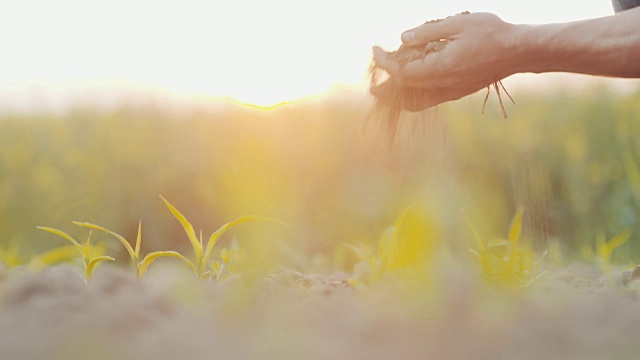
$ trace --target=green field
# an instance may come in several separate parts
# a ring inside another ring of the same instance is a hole
[[[508,107],[509,119],[504,121],[495,104],[489,104],[486,115],[480,115],[480,96],[442,107],[435,112],[404,118],[395,146],[388,146],[380,115],[371,115],[369,105],[356,96],[336,97],[285,106],[268,112],[229,104],[177,112],[150,106],[124,106],[111,112],[77,108],[63,115],[5,115],[0,122],[0,244],[5,248],[18,243],[25,258],[61,244],[34,228],[38,225],[55,227],[78,235],[85,234],[70,221],[89,221],[134,239],[139,220],[144,224],[145,251],[188,246],[181,229],[159,199],[160,193],[182,211],[195,227],[207,233],[243,214],[275,218],[290,225],[284,230],[258,228],[257,234],[240,234],[248,240],[275,247],[276,241],[302,256],[322,262],[333,260],[341,243],[374,243],[384,228],[412,203],[430,211],[442,242],[466,249],[472,239],[466,217],[489,239],[503,235],[516,208],[524,207],[524,237],[540,251],[553,244],[567,256],[580,256],[583,246],[593,244],[601,234],[609,238],[627,229],[634,230],[630,241],[617,251],[617,260],[640,259],[639,209],[640,205],[640,93],[616,97],[603,89],[581,94],[519,95],[517,105]]]
[[[5,115],[0,121],[0,352],[7,359],[173,359],[177,358],[282,359],[496,359],[634,359],[640,350],[634,336],[640,329],[640,227],[640,93],[617,96],[603,88],[581,93],[515,94],[518,104],[506,107],[510,117],[506,121],[493,101],[481,116],[483,94],[419,114],[403,114],[392,140],[386,112],[374,110],[362,96],[344,93],[265,111],[230,103],[184,107],[129,105],[113,110],[80,107],[61,115]]]

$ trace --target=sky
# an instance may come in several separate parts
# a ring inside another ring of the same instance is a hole
[[[364,88],[372,44],[390,49],[398,47],[400,33],[429,19],[440,18],[466,10],[494,12],[508,22],[534,24],[571,21],[611,15],[613,11],[609,0],[572,0],[502,1],[494,0],[448,1],[274,0],[199,1],[193,0],[172,1],[124,0],[95,1],[89,0],[0,0],[0,107],[38,106],[50,100],[97,96],[105,92],[137,93],[149,89],[185,96],[229,97],[238,101],[263,106],[322,94],[337,86]]]

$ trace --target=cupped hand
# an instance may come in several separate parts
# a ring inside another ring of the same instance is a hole
[[[498,16],[488,13],[473,13],[465,15],[458,15],[436,22],[427,23],[403,33],[402,38],[404,46],[423,47],[429,42],[447,40],[446,45],[440,50],[430,53],[422,58],[403,64],[399,62],[379,47],[374,47],[374,60],[377,67],[386,71],[391,76],[389,80],[372,88],[371,92],[381,100],[393,88],[400,108],[411,111],[419,111],[449,101],[458,99],[476,92],[518,71],[518,48],[514,25],[502,21]]]

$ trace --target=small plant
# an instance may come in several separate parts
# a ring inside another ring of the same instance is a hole
[[[12,243],[6,248],[0,248],[0,262],[9,268],[20,266],[25,266],[32,270],[37,271],[45,267],[50,266],[69,261],[77,257],[77,248],[73,245],[65,245],[54,248],[37,255],[31,257],[27,263],[20,253],[20,246],[16,243]],[[91,247],[90,251],[92,257],[97,257],[103,255],[105,250],[105,245],[101,243]]]
[[[22,260],[19,254],[19,244],[15,242],[11,242],[6,248],[0,248],[0,260],[7,268],[11,268],[22,264]]]
[[[586,247],[582,249],[582,252],[585,257],[589,259],[594,259],[595,263],[598,265],[605,275],[609,276],[611,272],[611,257],[613,252],[619,247],[628,241],[632,233],[632,230],[627,229],[607,241],[604,233],[599,234],[596,240],[595,251],[590,247]]]
[[[219,260],[214,260],[212,267],[212,274],[216,279],[218,281],[222,281],[226,280],[229,275],[231,269],[238,255],[239,248],[235,240],[230,249],[224,248],[220,251],[220,255]]]
[[[399,216],[394,224],[385,229],[378,242],[377,255],[372,248],[363,244],[356,246],[344,243],[344,245],[352,249],[356,255],[359,261],[354,267],[354,277],[349,281],[353,284],[359,281],[365,280],[370,283],[376,283],[381,279],[387,270],[395,265],[399,250],[398,241],[402,226],[407,214],[413,207],[409,207]]]
[[[197,278],[213,277],[220,278],[224,267],[231,263],[231,253],[227,251],[226,255],[221,257],[223,258],[222,262],[214,262],[212,266],[211,270],[207,270],[208,265],[213,249],[220,238],[227,230],[237,225],[248,221],[263,220],[281,223],[271,219],[255,216],[243,216],[236,219],[223,225],[214,232],[208,239],[206,246],[204,246],[201,232],[199,239],[196,235],[194,228],[182,214],[162,196],[160,196],[173,215],[180,223],[184,229],[193,248],[195,260],[194,262],[182,256],[181,259],[187,263],[194,271]],[[228,259],[226,265],[224,259]]]
[[[49,227],[37,226],[37,229],[45,231],[59,236],[71,242],[81,257],[82,258],[85,271],[85,281],[89,281],[96,265],[103,261],[115,261],[115,259],[109,256],[96,256],[92,253],[92,249],[90,245],[91,232],[83,246],[79,242],[69,235],[59,230]]]
[[[524,247],[520,245],[520,238],[522,227],[523,209],[519,209],[512,219],[508,234],[508,240],[500,239],[491,241],[485,244],[470,220],[469,224],[476,240],[477,249],[469,249],[475,258],[482,274],[482,278],[487,284],[509,286],[528,286],[540,277],[540,267],[546,253],[542,257],[535,265],[533,261],[534,256],[533,251],[529,246]]]
[[[195,269],[192,262],[176,251],[157,251],[149,253],[140,261],[140,252],[142,232],[142,226],[140,221],[139,224],[135,246],[134,249],[124,237],[112,231],[97,225],[89,223],[73,222],[77,226],[98,230],[109,234],[118,239],[125,248],[126,249],[136,273],[137,278],[140,280],[148,268],[158,257],[173,257],[181,259],[189,265],[195,272]]]
[[[394,224],[384,231],[378,242],[377,252],[375,254],[372,248],[363,244],[356,246],[349,244],[343,244],[353,250],[359,261],[354,267],[354,275],[349,281],[353,286],[362,280],[371,283],[379,282],[388,273],[392,273],[405,275],[414,270],[419,271],[423,270],[422,265],[429,260],[434,253],[435,237],[433,233],[432,224],[416,214],[415,206],[411,206],[403,211]]]
[[[30,269],[37,271],[49,266],[67,262],[77,257],[77,248],[73,245],[63,245],[44,252],[33,257],[29,261],[27,265]],[[102,256],[105,252],[105,247],[103,243],[98,244],[93,246],[92,245],[90,251],[92,257]]]
[[[101,226],[86,222],[72,222],[77,226],[107,233],[116,238],[126,249],[136,273],[137,278],[141,279],[153,262],[159,257],[172,257],[180,259],[190,267],[197,278],[214,277],[218,280],[225,279],[238,251],[237,245],[229,249],[221,249],[220,260],[214,261],[210,271],[207,267],[214,247],[221,236],[232,227],[241,223],[253,220],[264,220],[275,221],[270,219],[254,216],[244,216],[225,224],[212,234],[205,248],[203,244],[202,233],[198,239],[192,226],[181,213],[164,198],[160,196],[173,215],[177,218],[185,230],[194,250],[195,262],[175,251],[153,251],[140,260],[140,251],[142,239],[142,226],[140,221],[134,247],[132,247],[128,240],[121,235]],[[75,239],[63,232],[52,228],[38,227],[38,229],[50,232],[69,240],[82,255],[85,263],[86,275],[88,281],[94,266],[100,261],[114,259],[107,256],[92,257],[89,247],[89,238],[84,246],[80,245]],[[40,256],[39,266],[49,264],[67,253],[60,248],[57,252]]]

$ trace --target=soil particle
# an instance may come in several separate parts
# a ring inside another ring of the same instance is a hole
[[[291,270],[286,270],[279,274],[269,276],[266,280],[272,283],[279,283],[284,284],[287,286],[295,286],[301,288],[310,290],[313,293],[329,296],[333,295],[340,289],[346,289],[351,287],[348,281],[349,277],[346,273],[340,272],[326,276],[315,274],[306,274]]]
[[[269,276],[267,281],[282,282],[289,284],[300,285],[308,288],[319,285],[333,287],[349,287],[348,280],[349,276],[345,273],[341,272],[336,273],[326,276],[315,274],[306,274],[292,270],[285,270],[279,274]]]
[[[631,284],[636,284],[640,283],[640,266],[636,266],[632,269],[628,269],[624,271],[620,274],[620,280],[621,284],[625,286],[629,286]]]

